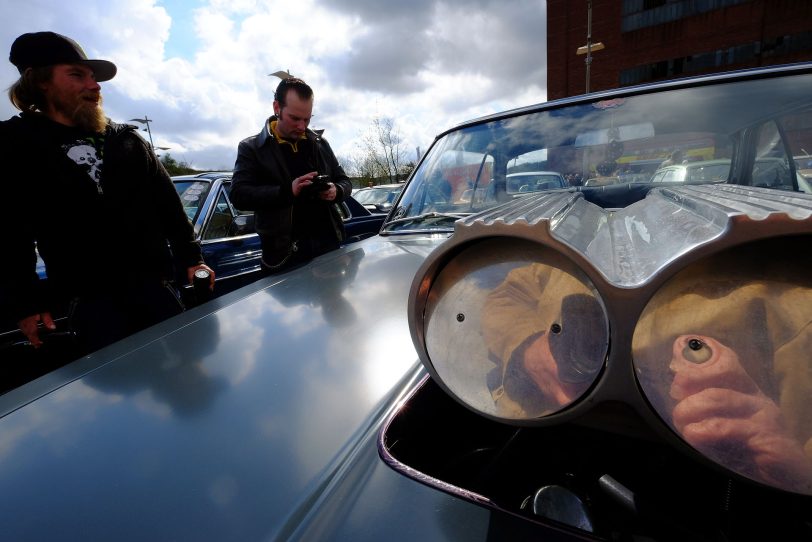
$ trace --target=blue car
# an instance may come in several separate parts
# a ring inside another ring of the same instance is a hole
[[[196,237],[200,241],[205,262],[215,271],[216,281],[214,295],[222,295],[259,278],[261,251],[259,238],[254,228],[254,213],[235,209],[230,200],[231,172],[209,172],[193,175],[176,176],[172,178],[186,213],[193,225]],[[350,196],[346,201],[336,205],[343,219],[346,233],[346,243],[352,243],[378,233],[385,217],[372,214]],[[184,283],[182,291],[187,307],[197,304],[190,286]]]
[[[0,396],[0,523],[7,540],[381,541],[810,540],[812,536],[812,269],[812,195],[799,182],[794,157],[812,147],[812,62],[663,82],[542,103],[466,122],[437,135],[389,212],[379,234],[344,246],[286,273],[265,277],[84,357]],[[701,184],[631,182],[522,192],[509,184],[511,174],[541,170],[588,180],[597,171],[668,157],[676,148],[697,160],[729,159],[731,176]],[[760,161],[781,162],[765,179]]]

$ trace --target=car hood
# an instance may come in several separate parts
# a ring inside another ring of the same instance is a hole
[[[9,539],[52,539],[56,532],[63,538],[102,539],[183,539],[248,540],[285,535],[351,454],[355,443],[371,437],[399,390],[422,374],[409,332],[406,311],[409,289],[415,270],[443,236],[386,238],[376,236],[321,257],[303,268],[250,285],[140,333],[0,397],[0,488],[7,497],[0,516]]]

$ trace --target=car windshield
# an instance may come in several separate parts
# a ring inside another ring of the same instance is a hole
[[[184,210],[191,221],[195,221],[199,212],[201,203],[205,201],[208,194],[211,188],[211,181],[196,179],[194,180],[174,181],[175,187],[183,205]]]
[[[809,192],[811,188],[798,167],[812,133],[812,101],[796,76],[790,85],[781,77],[765,80],[746,80],[711,87],[697,86],[603,100],[545,104],[466,124],[439,137],[424,157],[383,229],[382,233],[453,231],[454,220],[518,198],[530,197],[539,191],[565,187],[586,191],[616,184],[653,183],[655,173],[680,169],[682,176],[674,182],[707,183],[727,182],[778,189]],[[754,156],[736,156],[738,146],[744,141],[756,141],[757,150]],[[741,169],[731,172],[731,163]]]
[[[375,204],[388,203],[392,202],[400,191],[401,187],[388,189],[386,188],[371,188],[363,189],[353,193],[353,195],[358,202],[362,204]]]

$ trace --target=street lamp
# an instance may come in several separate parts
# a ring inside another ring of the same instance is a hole
[[[591,27],[592,23],[592,0],[587,0],[588,13],[587,30],[587,44],[578,48],[576,51],[576,55],[586,54],[585,64],[586,66],[586,77],[585,92],[590,93],[590,68],[592,60],[592,51],[597,51],[605,48],[604,44],[601,42],[592,43]]]
[[[154,151],[154,146],[152,137],[149,123],[153,121],[153,119],[149,119],[146,114],[143,118],[137,118],[129,119],[129,121],[133,121],[141,123],[146,125],[146,131],[148,132],[150,144]]]

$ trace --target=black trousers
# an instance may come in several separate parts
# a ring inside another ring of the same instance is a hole
[[[119,286],[117,291],[109,290],[75,298],[71,305],[69,316],[69,327],[75,334],[80,355],[86,355],[123,338],[182,312],[184,308],[177,292],[171,284],[156,282],[146,284],[124,284]]]

